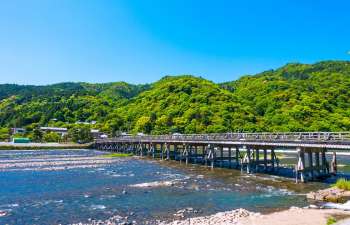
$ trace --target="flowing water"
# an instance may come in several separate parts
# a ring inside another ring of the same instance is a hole
[[[115,215],[128,216],[128,220],[143,224],[146,220],[153,224],[158,220],[171,220],[175,218],[174,214],[179,210],[190,207],[194,215],[190,214],[185,216],[194,216],[210,214],[220,211],[242,208],[263,213],[284,209],[294,206],[308,206],[304,193],[327,186],[321,183],[293,184],[295,180],[268,175],[253,175],[241,174],[239,170],[217,168],[213,170],[197,165],[185,165],[178,162],[162,162],[134,157],[120,158],[108,158],[101,156],[106,153],[90,150],[55,150],[37,151],[0,151],[0,224],[68,224],[81,222],[86,223],[92,219],[105,220]]]

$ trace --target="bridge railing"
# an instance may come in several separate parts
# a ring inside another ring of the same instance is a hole
[[[285,141],[297,141],[320,142],[339,142],[350,141],[350,132],[290,132],[286,133],[223,133],[201,134],[183,134],[161,135],[149,135],[127,136],[122,136],[110,139],[98,140],[96,142],[105,142],[122,140],[125,141],[186,141],[240,141]]]

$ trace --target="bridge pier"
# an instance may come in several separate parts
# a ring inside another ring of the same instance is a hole
[[[186,166],[188,164],[189,160],[189,151],[190,147],[188,145],[184,145],[184,150],[183,152],[184,154]]]
[[[196,164],[197,164],[198,154],[198,147],[196,144],[194,147],[194,158],[193,162]]]
[[[239,148],[237,145],[235,148],[235,154],[236,168],[238,169],[240,165],[240,157],[241,159],[240,154]]]
[[[228,147],[228,155],[229,159],[228,163],[229,163],[228,167],[231,168],[232,168],[232,152],[230,151],[232,151],[231,147]]]
[[[315,171],[315,176],[318,177],[321,175],[320,168],[319,151],[316,151],[315,154],[315,168],[316,166]]]
[[[247,147],[246,150],[246,152],[242,162],[242,165],[241,165],[243,169],[244,164],[246,167],[246,172],[249,173],[251,172],[251,160],[252,162],[251,156],[252,156],[251,152],[251,148],[249,147]]]
[[[337,163],[336,152],[333,152],[331,164],[331,173],[334,175],[336,175],[337,171]]]
[[[204,145],[202,147],[202,161],[203,159],[202,164],[203,164],[207,166],[207,152],[206,154],[208,146]]]
[[[326,154],[326,149],[324,149],[321,151],[322,165],[323,174],[325,174],[329,173],[329,168],[328,164],[326,160],[326,156],[325,152]]]
[[[258,172],[259,168],[259,153],[260,153],[258,148],[256,148],[255,151],[255,172]]]
[[[152,158],[155,158],[156,146],[157,145],[152,143],[151,145],[151,149],[149,150],[151,150]]]
[[[170,160],[170,145],[166,143],[165,144],[166,158],[166,160]]]
[[[327,163],[326,156],[326,151],[328,151],[324,148],[304,148],[298,147],[297,150],[298,158],[298,162],[295,168],[296,178],[296,182],[298,183],[300,178],[301,183],[302,182],[311,181],[317,179],[318,179],[329,176],[332,172],[330,173],[328,167],[329,169],[328,161]],[[305,164],[305,152],[307,155],[308,161],[308,165]],[[320,153],[321,155],[321,162],[320,159]],[[336,166],[335,169],[336,171]]]
[[[207,155],[206,157],[209,162],[210,162],[210,166],[213,170],[214,166],[215,160],[215,151],[214,146],[210,145],[208,145],[207,151]]]
[[[265,148],[263,149],[264,155],[264,170],[266,173],[267,169],[267,149]]]
[[[308,151],[308,156],[309,166],[308,164],[309,168],[309,178],[312,180],[314,180],[314,172],[313,161],[313,157],[312,157],[313,155],[311,150]]]
[[[160,156],[161,160],[164,160],[164,145],[162,142],[160,145]]]
[[[223,167],[223,147],[222,146],[218,146],[217,148],[219,151],[219,158],[218,158],[215,160],[219,161],[219,167]]]
[[[275,152],[273,148],[272,147],[270,154],[271,152],[271,161],[272,171],[275,171],[275,167],[276,157],[277,159]]]
[[[305,156],[304,149],[300,148],[297,148],[298,157],[298,161],[296,169],[296,181],[298,184],[298,175],[300,172],[300,180],[301,182],[305,182],[305,176],[304,172],[305,168]]]

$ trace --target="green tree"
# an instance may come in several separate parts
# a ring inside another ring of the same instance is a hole
[[[87,143],[93,141],[93,136],[92,136],[90,128],[86,127],[76,127],[69,130],[69,134],[68,134],[70,138],[73,142],[80,143]]]
[[[7,128],[0,128],[0,141],[8,141],[10,137],[10,130]]]
[[[61,138],[61,135],[58,134],[54,132],[48,132],[43,135],[43,140],[46,142],[60,142]]]
[[[141,132],[148,134],[150,133],[152,129],[152,125],[151,118],[147,116],[143,116],[139,118],[136,123],[135,128],[136,131]]]
[[[38,128],[35,128],[33,131],[32,138],[34,142],[42,142],[44,135],[42,131]]]

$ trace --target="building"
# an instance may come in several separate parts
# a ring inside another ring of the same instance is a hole
[[[26,130],[25,128],[11,128],[11,133],[12,135],[19,134],[23,134],[27,131]]]
[[[85,121],[86,122],[78,121],[74,123],[77,124],[90,125],[94,125],[98,122],[97,121],[93,121],[89,122]]]
[[[53,132],[61,135],[62,136],[63,136],[68,134],[68,130],[67,128],[51,127],[40,127],[40,130],[44,132]]]
[[[31,142],[29,138],[13,138],[13,143],[21,143],[25,144],[26,143],[30,143]]]
[[[106,133],[101,132],[97,129],[91,129],[91,133],[93,137],[96,141],[96,139],[101,139],[108,138],[108,135],[104,134]]]

